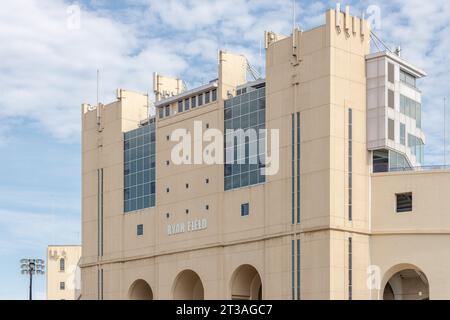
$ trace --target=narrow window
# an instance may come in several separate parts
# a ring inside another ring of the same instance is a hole
[[[212,96],[211,100],[214,101],[218,100],[217,99],[217,90],[215,89],[213,90],[212,91]]]
[[[395,100],[394,91],[389,89],[388,90],[388,107],[393,108],[391,109],[395,109]]]
[[[352,174],[352,165],[353,143],[352,145],[353,140],[352,119],[352,109],[349,109],[348,112],[348,217],[349,221],[352,221],[352,191],[353,187]]]
[[[179,101],[178,102],[178,112],[183,112],[183,101],[181,100]]]
[[[60,282],[60,290],[65,290],[65,282]]]
[[[161,107],[159,109],[159,117],[160,119],[164,118],[164,109],[165,108]]]
[[[405,145],[405,140],[406,140],[405,136],[406,132],[405,125],[406,124],[400,123],[400,143],[403,145]]]
[[[388,119],[388,139],[392,141],[396,140],[395,139],[395,123],[393,119]]]
[[[198,105],[199,106],[203,105],[203,94],[199,94],[197,99]]]
[[[185,111],[189,110],[190,108],[190,101],[189,99],[185,99],[184,103]]]
[[[143,235],[144,227],[143,229],[143,224],[139,224],[138,226],[137,224],[137,236],[141,236]]]
[[[249,203],[243,203],[245,204],[241,204],[241,216],[248,216],[249,214]]]
[[[170,115],[170,106],[166,106],[165,109],[165,117],[171,116]]]
[[[196,108],[197,105],[196,104],[197,100],[196,102],[196,96],[193,96],[191,99],[191,106],[192,108]]]
[[[292,240],[291,243],[291,280],[292,296],[292,300],[295,300],[295,260],[295,240]]]
[[[291,221],[293,225],[295,222],[295,123],[294,114],[291,114]]]
[[[205,104],[211,103],[210,102],[210,92],[208,91],[204,93],[205,97]]]
[[[352,239],[353,238],[349,237],[348,242],[348,296],[349,300],[352,300],[352,277]]]
[[[64,272],[65,270],[65,260],[66,259],[62,258],[60,260],[60,272]]]
[[[406,212],[411,212],[412,210],[412,193],[410,192],[408,193],[404,193],[396,194],[396,211],[397,213]]]
[[[388,80],[390,83],[394,83],[394,64],[390,63],[388,63]]]

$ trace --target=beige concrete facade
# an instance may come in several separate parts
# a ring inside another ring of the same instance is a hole
[[[82,252],[81,245],[49,245],[47,251],[47,268],[46,272],[47,282],[46,286],[47,290],[47,300],[74,300],[78,299],[81,293],[80,282],[80,271],[78,267]]]
[[[444,278],[445,268],[450,262],[444,245],[440,242],[450,235],[444,209],[450,207],[448,203],[435,201],[450,182],[448,172],[372,174],[372,156],[367,146],[366,57],[370,52],[370,28],[364,20],[331,10],[326,13],[326,25],[304,32],[296,29],[290,37],[266,34],[265,128],[280,130],[280,166],[278,174],[267,176],[264,183],[224,191],[224,165],[192,164],[175,165],[170,155],[176,143],[169,139],[174,130],[182,128],[194,133],[195,121],[201,121],[201,129],[214,128],[224,132],[224,101],[237,95],[237,88],[246,84],[247,61],[243,56],[225,52],[219,54],[218,79],[197,90],[216,91],[217,98],[188,111],[178,112],[177,101],[189,99],[191,92],[180,91],[180,80],[156,75],[157,116],[149,121],[155,121],[156,141],[156,205],[150,208],[124,213],[124,133],[138,128],[148,119],[149,103],[146,95],[120,89],[117,102],[96,107],[82,106],[83,133],[82,168],[82,299],[371,299],[382,298],[385,285],[404,266],[422,271],[429,281],[429,297],[449,299],[450,283]],[[395,195],[402,192],[414,192],[414,212],[400,214],[395,212]],[[382,285],[368,285],[373,265]],[[249,203],[249,215],[241,216],[242,206]],[[300,153],[299,164],[291,159]],[[144,228],[142,234],[137,235],[137,226]],[[171,227],[179,233],[168,234]],[[157,117],[160,108],[165,116]],[[395,295],[399,287],[392,284]],[[433,187],[438,179],[441,187]],[[168,91],[177,95],[165,96]],[[202,136],[194,136],[195,142]]]

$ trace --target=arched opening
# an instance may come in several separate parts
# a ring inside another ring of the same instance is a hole
[[[236,269],[232,276],[231,281],[231,300],[262,300],[262,283],[261,278],[257,270],[253,266],[245,264],[247,265],[242,265]]]
[[[417,268],[412,266],[395,272],[387,281],[383,291],[383,300],[429,300],[429,283],[425,274]]]
[[[136,280],[131,286],[129,292],[129,299],[132,300],[153,300],[153,293],[151,288],[149,284],[144,280],[140,279],[141,280]]]
[[[173,300],[204,300],[204,290],[202,282],[198,274],[191,270],[183,270],[177,277],[174,284],[173,289]]]

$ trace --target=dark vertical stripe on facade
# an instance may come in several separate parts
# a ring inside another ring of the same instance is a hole
[[[300,265],[301,261],[300,258],[300,254],[301,250],[300,249],[300,239],[297,239],[297,300],[300,300],[301,297],[300,292],[300,285],[301,281],[300,272],[301,270]]]
[[[292,240],[291,243],[291,280],[292,296],[292,300],[295,300],[295,240]]]
[[[292,224],[296,223],[295,222],[295,123],[294,114],[292,114],[291,117],[291,124],[292,128],[291,133],[291,182],[291,196],[292,200],[291,205]]]
[[[352,221],[353,212],[352,211],[352,203],[353,205],[352,196],[353,196],[352,191],[353,187],[352,174],[352,163],[353,147],[352,143],[353,139],[352,124],[352,109],[349,109],[348,112],[348,217],[349,221]]]
[[[353,282],[352,275],[352,239],[353,238],[349,237],[348,242],[348,291],[349,297],[348,295],[349,300],[352,300],[352,286]]]
[[[296,127],[297,135],[297,223],[300,223],[300,114],[301,113],[297,112],[297,129]]]

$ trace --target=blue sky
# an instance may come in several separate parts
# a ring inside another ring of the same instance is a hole
[[[96,69],[101,70],[100,101],[106,103],[114,100],[114,90],[119,87],[145,92],[151,92],[152,71],[182,77],[191,88],[216,77],[216,62],[218,48],[245,54],[253,65],[263,71],[264,57],[259,54],[264,29],[288,35],[292,26],[292,0],[169,0],[165,1],[141,0],[110,1],[16,0],[1,4],[0,12],[0,71],[0,299],[22,299],[27,297],[27,279],[19,274],[19,260],[23,257],[44,257],[47,244],[80,243],[80,106],[81,102],[96,103]],[[374,21],[375,32],[391,46],[401,45],[406,59],[427,71],[428,77],[419,83],[424,95],[423,108],[423,125],[427,139],[425,160],[427,164],[441,164],[443,160],[442,148],[443,122],[443,96],[450,97],[450,1],[397,0],[341,1],[342,5],[350,4],[352,14],[359,15],[363,12]],[[336,1],[296,1],[297,22],[302,29],[307,29],[324,23],[324,9],[335,6]],[[69,29],[66,24],[71,17],[67,10],[73,3],[81,7],[80,29]],[[40,277],[35,286],[35,297],[45,298],[45,277]]]

